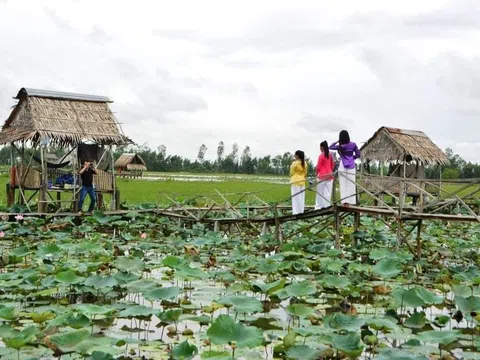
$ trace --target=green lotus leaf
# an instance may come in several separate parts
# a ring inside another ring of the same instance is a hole
[[[118,284],[117,280],[112,276],[106,276],[95,275],[88,277],[85,281],[85,285],[94,287],[95,289],[112,288]]]
[[[144,293],[148,291],[152,290],[158,286],[158,284],[152,281],[140,279],[140,280],[133,281],[126,284],[126,287],[129,293]]]
[[[306,318],[313,315],[314,314],[314,310],[313,308],[303,304],[291,304],[286,307],[286,310],[288,314],[299,317]]]
[[[242,348],[246,347],[251,348],[261,345],[263,341],[263,332],[259,329],[252,327],[247,327],[234,321],[230,316],[220,314],[207,331],[207,335],[213,344],[221,345],[235,342],[238,347]]]
[[[55,276],[55,280],[60,283],[68,284],[72,285],[77,284],[81,282],[86,278],[78,276],[75,272],[71,270],[67,270],[59,273]]]
[[[140,305],[133,305],[129,306],[120,312],[117,316],[120,318],[129,318],[146,317],[150,316],[156,313],[157,311],[153,308]]]
[[[392,331],[398,329],[397,321],[393,318],[389,317],[384,317],[386,318],[381,318],[367,319],[366,321],[368,325],[371,329],[378,330],[385,332]]]
[[[114,264],[116,268],[120,271],[132,273],[140,273],[144,270],[145,266],[145,264],[142,260],[138,258],[118,257],[115,262]]]
[[[145,299],[152,302],[154,301],[167,300],[171,300],[176,298],[180,292],[180,288],[176,287],[161,287],[159,288],[147,291],[144,295]]]
[[[76,347],[82,342],[88,338],[91,332],[87,329],[81,329],[73,331],[61,333],[50,336],[50,341],[60,349],[63,353],[67,353],[76,351]]]
[[[386,279],[395,277],[401,273],[402,271],[402,267],[400,263],[394,260],[390,259],[381,259],[372,269],[373,273],[382,278]]]
[[[295,283],[291,284],[285,287],[284,289],[287,294],[292,297],[303,297],[309,295],[315,294],[317,290],[315,286],[309,281],[301,281],[303,282]]]
[[[108,306],[103,306],[92,304],[78,304],[73,307],[80,312],[86,315],[105,315],[110,314],[116,311],[116,309],[112,307]]]
[[[404,325],[409,328],[420,329],[421,329],[426,325],[428,321],[424,312],[417,312],[419,313],[415,313],[412,315],[407,319],[405,321]]]
[[[174,360],[189,360],[194,358],[198,353],[198,349],[195,345],[191,344],[190,345],[186,339],[185,341],[179,344],[172,349],[171,356]]]
[[[354,332],[358,330],[365,324],[365,320],[357,316],[354,316],[341,313],[333,313],[325,318],[324,321],[325,325],[330,328],[336,330],[345,330],[350,332]]]
[[[417,355],[404,350],[388,348],[389,349],[384,349],[379,351],[381,352],[375,357],[375,360],[428,360],[426,356],[422,355]]]
[[[174,309],[172,310],[167,310],[163,312],[159,315],[160,320],[168,323],[177,322],[180,318],[183,313],[184,312],[180,309]]]
[[[234,311],[238,313],[254,313],[263,311],[263,306],[261,302],[255,298],[243,295],[237,296],[228,296],[217,301],[221,304],[233,306]]]
[[[18,312],[16,308],[11,306],[0,305],[0,318],[7,321],[13,321],[17,319],[18,317]]]
[[[128,284],[135,281],[139,279],[141,277],[137,274],[136,274],[125,272],[118,272],[113,275],[114,279],[119,283],[117,284],[123,285]]]
[[[354,333],[350,333],[346,335],[333,334],[331,339],[333,347],[338,350],[351,357],[359,357],[362,353],[364,348],[361,342],[360,336]]]
[[[75,329],[79,329],[84,328],[90,325],[90,321],[88,317],[81,313],[70,311],[56,317],[56,318],[49,322],[49,326],[69,326]]]
[[[457,330],[441,331],[435,330],[431,330],[433,331],[428,331],[422,332],[418,334],[418,339],[423,342],[430,343],[438,344],[447,345],[460,339],[462,336],[461,332]]]
[[[28,246],[20,246],[15,248],[9,252],[9,255],[17,257],[24,257],[30,254],[31,252],[31,251]]]
[[[314,360],[318,358],[319,356],[319,351],[311,348],[309,346],[301,345],[297,345],[287,350],[286,354],[288,359],[301,360]]]

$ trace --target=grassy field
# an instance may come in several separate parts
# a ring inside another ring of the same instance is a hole
[[[117,178],[117,183],[121,193],[121,202],[130,205],[138,205],[148,203],[163,205],[171,203],[167,196],[181,202],[196,198],[196,204],[210,203],[209,198],[219,203],[225,202],[215,191],[222,193],[229,201],[234,202],[242,197],[243,193],[252,192],[264,201],[271,203],[290,203],[290,188],[287,177],[275,176],[258,176],[217,174],[213,175],[207,174],[195,174],[149,173],[145,176],[150,179],[129,179]],[[0,205],[6,206],[5,185],[8,181],[8,175],[0,175]],[[306,205],[314,205],[315,192],[311,191],[306,191]],[[459,185],[446,184],[444,189],[452,193]],[[63,194],[61,199],[66,200],[70,199],[71,195]],[[470,188],[464,192],[471,192]]]
[[[215,201],[221,203],[225,202],[216,192],[216,190],[225,195],[229,201],[235,201],[241,197],[244,192],[253,192],[264,201],[269,202],[278,202],[288,200],[290,193],[290,187],[288,183],[282,184],[274,183],[259,177],[239,176],[234,177],[222,175],[220,180],[216,181],[192,181],[158,180],[124,179],[118,178],[117,183],[121,193],[121,201],[131,205],[137,205],[147,203],[152,203],[161,205],[171,203],[165,195],[180,202],[202,195],[206,196]],[[6,200],[5,185],[8,181],[8,175],[0,175],[0,204],[5,205]],[[307,203],[313,205],[315,194],[309,190],[307,193]],[[62,199],[68,199],[68,195],[64,195]],[[288,178],[284,178],[284,182],[288,182]],[[198,203],[202,203],[202,199],[198,199]]]

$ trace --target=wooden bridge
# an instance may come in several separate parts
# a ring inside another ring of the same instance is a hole
[[[213,194],[200,194],[194,197],[180,201],[171,194],[160,193],[168,205],[151,209],[106,211],[105,215],[121,215],[135,211],[139,213],[149,213],[174,219],[180,224],[187,225],[202,222],[216,231],[230,232],[247,228],[260,234],[271,232],[281,241],[315,228],[317,233],[329,228],[333,229],[336,247],[340,246],[342,221],[348,216],[353,216],[354,232],[358,231],[361,225],[361,215],[372,216],[379,218],[396,233],[398,246],[406,245],[417,257],[421,257],[421,240],[423,221],[464,222],[480,223],[480,179],[442,181],[438,180],[397,178],[362,174],[358,174],[355,183],[357,190],[357,205],[345,206],[336,192],[331,207],[317,210],[307,206],[303,214],[291,215],[291,196],[274,204],[265,202],[260,196],[266,191],[222,194],[217,191]],[[80,217],[68,211],[54,214],[42,213],[28,213],[23,216],[38,216],[50,218],[67,217]],[[284,224],[293,221],[302,221],[299,229],[285,233]],[[416,229],[416,250],[409,244],[409,240]],[[316,185],[309,186],[305,191],[315,191]],[[6,213],[0,215],[12,217],[16,214]]]

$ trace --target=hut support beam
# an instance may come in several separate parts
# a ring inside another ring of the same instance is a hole
[[[111,198],[111,202],[110,206],[111,210],[113,210],[117,209],[118,204],[116,202],[116,184],[115,173],[114,162],[115,164],[113,147],[114,146],[110,146],[110,150],[109,148],[111,159],[111,165],[112,185],[112,190],[113,192]]]
[[[417,254],[417,260],[420,260],[421,256],[422,248],[421,236],[422,228],[422,220],[419,220],[417,224],[416,244],[417,246],[416,252]]]
[[[47,170],[45,158],[45,146],[41,145],[40,147],[41,163],[41,172],[42,180],[40,194],[40,200],[38,204],[38,211],[42,213],[45,212],[46,206],[47,183],[48,179],[47,175]]]

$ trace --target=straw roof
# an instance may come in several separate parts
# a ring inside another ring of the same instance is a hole
[[[50,142],[61,146],[70,145],[76,145],[85,140],[91,140],[102,145],[117,145],[131,143],[129,139],[125,137],[118,122],[108,106],[112,101],[106,97],[22,88],[15,98],[19,100],[3,126],[0,135],[0,144],[11,143],[24,140],[38,143],[43,138],[47,138]]]
[[[114,165],[115,168],[125,168],[128,170],[139,170],[143,171],[147,170],[146,164],[142,158],[137,154],[131,153],[124,153],[117,159]]]
[[[362,158],[366,160],[390,162],[403,162],[406,156],[410,155],[414,161],[427,165],[449,164],[448,158],[438,146],[434,144],[426,134],[420,131],[399,129],[386,127],[382,127],[361,147]]]

